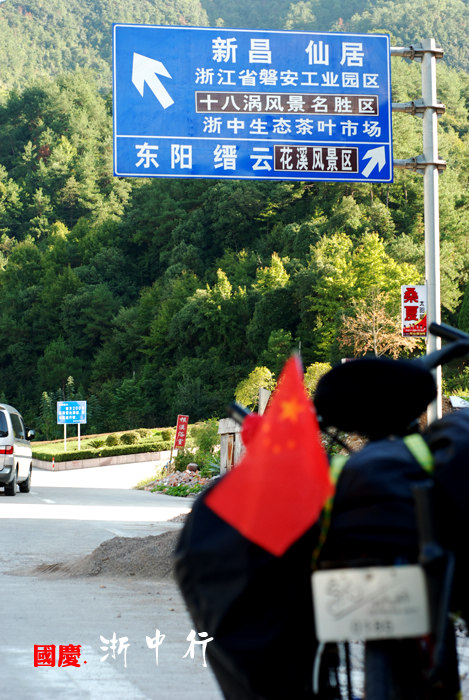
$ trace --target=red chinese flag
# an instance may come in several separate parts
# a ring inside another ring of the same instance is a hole
[[[237,467],[230,471],[206,497],[206,504],[219,516],[250,540],[273,554],[280,556],[311,526],[316,522],[324,504],[334,490],[330,479],[328,460],[321,443],[319,429],[313,406],[305,391],[300,360],[296,355],[287,361],[279,380],[278,386],[257,430],[248,445],[245,454]]]

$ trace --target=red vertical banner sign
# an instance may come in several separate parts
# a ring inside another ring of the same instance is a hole
[[[405,285],[401,287],[402,328],[402,335],[406,336],[421,337],[425,338],[427,333],[427,310],[426,285]]]
[[[184,447],[185,445],[189,420],[189,416],[185,415],[178,415],[177,420],[177,425],[175,438],[174,445],[174,449],[179,449]]]

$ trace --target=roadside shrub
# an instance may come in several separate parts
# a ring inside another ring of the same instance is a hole
[[[139,436],[141,439],[145,439],[149,438],[153,436],[153,432],[149,429],[141,428],[135,431]],[[155,437],[159,437],[158,433],[154,433]]]
[[[203,455],[207,458],[201,461],[198,454],[199,463],[199,476],[206,478],[211,478],[220,474],[220,467],[219,460],[215,457],[211,455]]]
[[[199,493],[203,490],[203,485],[197,484],[190,486],[185,484],[181,484],[174,486],[168,486],[160,484],[154,488],[150,490],[155,493],[156,491],[163,492],[169,495],[174,496],[181,496],[183,497]]]
[[[108,435],[105,441],[106,445],[110,447],[112,447],[117,446],[119,442],[119,438],[114,434],[109,434],[111,435]]]
[[[98,448],[102,447],[105,443],[105,440],[103,439],[94,439],[89,442],[89,446],[93,448]]]
[[[197,461],[193,453],[187,450],[179,450],[177,455],[174,460],[174,465],[175,471],[181,472],[186,470],[189,463]]]
[[[129,445],[137,443],[139,440],[139,435],[137,432],[131,431],[133,432],[128,432],[121,435],[120,438],[120,442],[123,444]]]
[[[197,447],[200,452],[206,454],[213,454],[215,449],[219,444],[218,425],[218,421],[215,417],[206,421],[201,425],[193,428],[192,432],[192,436]]]
[[[172,440],[174,436],[174,430],[169,428],[161,431],[161,435],[163,440],[167,441],[168,440]]]
[[[136,445],[129,445],[103,446],[97,450],[85,449],[80,451],[54,452],[49,452],[39,449],[33,450],[33,458],[41,460],[51,461],[53,456],[56,462],[74,460],[88,459],[92,458],[128,454],[136,454],[148,452],[158,452],[170,450],[171,446],[168,442],[157,441],[149,443],[140,443]]]

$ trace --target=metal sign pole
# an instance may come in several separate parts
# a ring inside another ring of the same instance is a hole
[[[432,322],[441,323],[440,290],[440,245],[439,222],[439,186],[437,118],[436,63],[436,45],[434,39],[427,39],[422,42],[423,55],[422,60],[422,96],[426,108],[423,115],[423,153],[425,162],[424,183],[425,264],[425,269],[427,289],[427,313],[428,327]],[[434,371],[438,392],[436,400],[427,409],[427,418],[429,423],[442,416],[441,367]],[[441,339],[428,333],[427,342],[427,354],[441,347]]]
[[[436,61],[443,56],[442,50],[436,47],[434,38],[423,40],[421,46],[411,47],[391,47],[391,55],[399,56],[422,61],[422,100],[392,105],[392,112],[405,112],[423,117],[423,155],[403,160],[394,160],[394,167],[413,169],[424,176],[424,214],[425,236],[425,271],[427,291],[427,328],[432,322],[441,323],[440,279],[439,202],[438,176],[445,169],[446,163],[438,157],[437,117],[444,112],[445,106],[437,102],[436,77]],[[441,367],[434,371],[437,388],[437,397],[427,409],[427,419],[429,424],[442,416]],[[441,347],[441,339],[428,335],[427,340],[427,353]]]

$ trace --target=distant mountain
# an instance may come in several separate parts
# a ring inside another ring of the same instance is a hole
[[[394,45],[415,44],[425,37],[435,37],[444,52],[447,65],[469,72],[469,0],[346,0],[268,0],[151,0],[30,0],[23,2],[0,0],[0,92],[13,88],[19,88],[32,79],[56,75],[79,69],[92,69],[101,88],[110,88],[111,82],[112,22],[128,22],[142,24],[159,24],[213,26],[355,32],[387,31],[392,34]]]
[[[223,23],[228,26],[298,29],[324,32],[331,31],[358,32],[383,31],[391,33],[394,45],[416,45],[424,38],[435,38],[445,54],[445,61],[449,66],[469,72],[469,0],[346,0],[270,0],[201,0],[212,25]]]
[[[53,76],[80,68],[91,69],[96,73],[98,81],[102,87],[111,87],[111,68],[112,22],[126,22],[151,24],[198,25],[206,26],[209,22],[200,0],[32,0],[25,2],[5,0],[0,5],[0,90],[22,86],[31,79],[43,76]]]
[[[449,66],[469,72],[469,44],[467,40],[469,32],[469,0],[378,0],[364,3],[368,8],[360,14],[356,14],[344,23],[344,30],[349,31],[367,32],[373,29],[384,29],[392,34],[395,43],[392,45],[415,45],[425,38],[435,38],[438,45],[444,50],[444,60]]]

